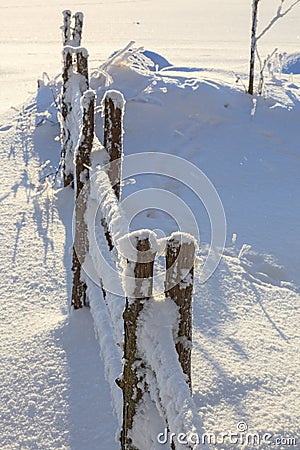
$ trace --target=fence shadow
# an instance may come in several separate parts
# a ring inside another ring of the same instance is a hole
[[[75,450],[85,449],[92,450],[107,449],[116,450],[120,447],[115,441],[115,434],[117,427],[117,420],[112,412],[110,394],[105,378],[103,364],[99,354],[99,347],[95,337],[92,318],[88,309],[84,309],[79,312],[72,312],[62,327],[55,331],[54,338],[65,354],[68,367],[69,382],[68,386],[69,422],[68,426],[70,449]]]

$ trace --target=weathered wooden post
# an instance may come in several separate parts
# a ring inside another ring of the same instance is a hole
[[[85,214],[87,206],[87,201],[89,193],[89,178],[90,156],[93,144],[94,130],[94,114],[95,92],[91,90],[87,90],[84,94],[81,100],[81,104],[83,116],[82,133],[76,153],[75,158],[76,171],[75,214],[75,236],[73,250],[73,262],[72,266],[73,276],[72,301],[72,305],[76,309],[80,308],[85,304],[86,296],[86,285],[82,278],[82,266],[88,249],[87,226],[85,219]]]
[[[74,49],[76,53],[77,65],[77,72],[83,76],[84,78],[85,84],[86,85],[81,88],[83,92],[89,88],[88,67],[88,53],[86,49],[82,47],[77,47],[79,48]]]
[[[73,31],[72,36],[73,46],[78,46],[78,48],[81,44],[82,33],[83,23],[83,16],[82,12],[76,12],[74,16],[74,20],[75,22]]]
[[[153,269],[156,250],[151,244],[150,239],[151,231],[144,230],[142,235],[138,232],[128,235],[133,246],[137,252],[136,262],[127,260],[127,271],[131,276],[135,278],[135,289],[126,298],[126,303],[123,316],[124,320],[124,363],[123,376],[121,380],[116,380],[117,384],[122,388],[123,394],[123,422],[121,434],[121,446],[122,450],[136,450],[129,435],[132,428],[134,419],[139,405],[147,388],[145,380],[145,365],[138,350],[137,332],[139,317],[146,301],[152,297],[153,281]]]
[[[106,92],[102,102],[104,111],[104,146],[109,156],[109,162],[108,175],[117,198],[119,201],[121,194],[122,166],[123,152],[123,120],[125,100],[121,92],[110,90]]]
[[[81,45],[82,32],[83,24],[83,14],[80,12],[76,12],[74,16],[74,26],[71,34],[71,19],[72,19],[70,10],[65,10],[62,12],[63,16],[63,26],[61,27],[63,34],[63,45],[65,46],[69,45],[77,47]]]
[[[71,47],[65,46],[63,53],[63,64],[64,62],[62,78],[63,79],[62,88],[62,148],[63,172],[64,185],[65,187],[73,183],[73,173],[70,167],[69,168],[70,164],[65,164],[70,158],[73,165],[73,158],[70,154],[73,146],[70,127],[69,124],[69,116],[71,109],[71,102],[68,93],[70,80],[72,76],[73,72],[73,52]]]
[[[65,46],[63,52],[63,58],[64,64],[62,78],[63,78],[62,89],[62,146],[63,174],[64,186],[73,185],[74,177],[74,148],[77,142],[73,142],[71,130],[72,124],[71,116],[74,99],[71,98],[72,94],[72,90],[71,79],[74,73],[73,64],[73,58],[74,52],[76,56],[77,72],[83,77],[83,81],[80,85],[80,92],[82,93],[89,88],[88,69],[88,54],[86,49],[81,47],[76,48],[69,46]]]
[[[167,240],[166,255],[166,275],[165,294],[167,298],[171,298],[178,306],[179,314],[179,319],[177,339],[175,343],[179,361],[186,376],[188,385],[192,390],[191,371],[192,328],[192,298],[194,271],[195,249],[196,248],[195,239],[190,235],[178,232],[171,235]]]
[[[71,11],[69,10],[65,10],[62,12],[63,16],[63,25],[61,29],[62,29],[63,35],[63,44],[64,46],[72,44],[71,43],[71,35],[70,31],[71,25]]]

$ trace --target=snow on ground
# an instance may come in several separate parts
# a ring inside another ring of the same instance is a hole
[[[1,128],[1,159],[6,167],[1,173],[1,296],[2,300],[1,331],[1,363],[0,414],[1,418],[0,445],[2,450],[29,449],[80,449],[118,448],[114,443],[116,420],[109,408],[102,408],[103,404],[110,405],[109,391],[105,386],[103,365],[99,357],[99,349],[94,336],[93,325],[89,312],[85,310],[81,315],[69,315],[67,299],[69,294],[67,281],[70,277],[70,256],[68,249],[71,244],[70,225],[72,198],[71,192],[57,195],[57,204],[49,189],[42,194],[39,190],[40,167],[50,158],[57,164],[59,153],[59,144],[54,140],[59,132],[58,126],[39,127],[35,129],[35,103],[30,103],[16,117],[6,117],[6,126]],[[102,431],[97,427],[100,422]]]
[[[267,79],[266,97],[253,99],[243,93],[242,83],[236,83],[232,71],[246,73],[248,34],[243,32],[249,22],[247,2],[232,1],[229,8],[220,11],[220,2],[186,2],[184,9],[180,2],[143,2],[143,7],[132,1],[110,2],[110,9],[103,4],[67,4],[56,0],[50,3],[32,2],[10,6],[4,1],[1,5],[0,47],[4,55],[1,64],[1,111],[23,102],[28,90],[35,91],[36,78],[45,70],[55,75],[59,70],[61,50],[57,29],[61,22],[61,9],[70,8],[86,12],[84,43],[88,48],[95,68],[111,53],[134,38],[151,51],[147,55],[164,66],[158,74],[142,66],[139,73],[130,68],[126,59],[106,67],[114,81],[109,88],[122,90],[126,100],[124,154],[152,151],[170,153],[187,159],[202,169],[215,185],[224,206],[228,226],[226,249],[219,268],[206,284],[200,284],[197,275],[194,299],[193,397],[207,433],[235,433],[240,422],[246,422],[249,433],[271,433],[270,442],[280,436],[300,439],[299,418],[299,292],[300,234],[299,133],[300,91],[297,20],[300,11],[283,20],[265,42],[263,50],[267,52],[280,45],[280,50],[295,55],[287,58],[282,74]],[[59,159],[59,130],[51,88],[45,87],[39,91],[37,102],[29,101],[13,116],[10,112],[0,117],[1,154],[4,170],[0,173],[1,193],[1,251],[2,273],[0,288],[2,298],[0,412],[1,417],[0,446],[4,450],[25,449],[114,449],[117,420],[112,410],[110,393],[89,310],[69,314],[72,193],[70,189],[52,189],[44,177],[55,172]],[[124,197],[149,187],[169,190],[185,201],[195,215],[201,234],[200,261],[205,257],[211,235],[208,216],[202,204],[181,182],[153,174],[143,174],[123,186]],[[132,222],[132,229],[147,227],[168,235],[176,228],[173,220],[161,211],[152,209],[137,215]],[[266,442],[258,445],[211,445],[212,449],[266,450]],[[94,77],[92,84],[100,102],[104,92],[103,79]],[[273,2],[267,0],[262,18],[268,20]],[[101,111],[96,116],[98,136],[101,140]],[[24,20],[44,13],[50,20]],[[156,52],[175,65],[169,67]],[[111,27],[116,21],[119,27],[117,35]],[[298,448],[282,444],[279,448]]]
[[[187,0],[183,1],[165,0],[104,0],[100,1],[60,0],[20,0],[13,2],[0,0],[0,50],[2,56],[0,66],[0,83],[3,88],[0,92],[0,113],[13,106],[19,106],[29,94],[36,92],[36,79],[47,71],[52,78],[60,71],[61,61],[61,35],[58,27],[62,24],[61,10],[68,9],[74,11],[83,11],[85,15],[84,36],[84,44],[90,52],[92,67],[97,67],[99,60],[104,61],[112,52],[123,47],[132,40],[145,47],[162,55],[174,64],[203,70],[205,68],[220,78],[228,75],[233,81],[235,73],[246,73],[249,48],[251,5],[250,0],[232,0],[225,2],[218,0]],[[300,36],[299,31],[300,9],[298,6],[291,14],[277,23],[260,44],[262,57],[272,52],[277,46],[280,52],[292,53],[299,51]],[[259,27],[263,27],[273,15],[279,2],[272,0],[262,0],[260,7]],[[14,89],[17,82],[18,90]]]
[[[299,333],[296,328],[299,318],[299,293],[253,279],[241,265],[240,258],[229,253],[224,256],[216,274],[205,284],[196,286],[197,295],[194,304],[194,322],[193,375],[194,397],[204,421],[204,428],[217,436],[230,431],[234,433],[241,431],[238,424],[242,422],[247,424],[249,434],[258,433],[261,440],[260,445],[237,446],[225,445],[219,448],[246,448],[250,450],[257,448],[264,449],[276,444],[276,439],[287,438],[296,438],[299,447]],[[264,433],[271,434],[267,441],[263,442]],[[281,446],[277,448],[299,448],[296,446]]]

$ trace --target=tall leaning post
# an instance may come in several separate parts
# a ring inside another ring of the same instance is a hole
[[[102,103],[104,111],[104,145],[109,157],[108,175],[117,199],[120,200],[121,194],[122,167],[123,153],[123,121],[125,101],[124,96],[118,91],[110,90],[105,93]]]
[[[179,320],[177,337],[175,342],[178,358],[190,389],[192,390],[191,367],[192,333],[192,300],[194,273],[194,267],[196,243],[194,237],[185,233],[181,233],[177,232],[172,234],[167,240],[166,251],[166,273],[165,296],[173,300],[178,307],[179,315]]]
[[[138,232],[130,234],[130,240],[137,253],[136,262],[127,260],[128,269],[128,273],[135,278],[135,287],[134,291],[131,295],[126,297],[126,303],[123,315],[124,323],[124,366],[122,379],[115,380],[123,392],[123,421],[121,433],[121,450],[136,450],[130,437],[130,431],[132,430],[134,419],[143,396],[147,390],[145,378],[145,365],[138,350],[138,340],[137,333],[139,318],[145,303],[152,297],[153,285],[153,271],[156,249],[151,246],[150,239],[151,231],[144,230],[142,237]],[[145,293],[145,280],[149,282]]]
[[[81,104],[83,116],[82,132],[79,146],[76,150],[75,158],[76,176],[75,211],[75,236],[73,250],[73,257],[72,266],[73,276],[72,299],[72,306],[76,309],[83,307],[86,303],[86,285],[82,278],[82,267],[89,245],[87,235],[87,225],[85,219],[85,215],[89,193],[89,169],[91,164],[90,157],[92,149],[94,133],[94,116],[95,92],[91,90],[87,90],[84,94],[81,100]]]

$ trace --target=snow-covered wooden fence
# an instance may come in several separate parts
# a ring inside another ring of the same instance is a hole
[[[125,220],[108,175],[103,168],[98,166],[91,177],[92,181],[91,195],[97,206],[101,200],[101,215],[106,218],[106,223],[113,246],[113,259],[122,284],[125,300],[119,297],[118,303],[122,303],[124,332],[117,342],[123,350],[123,373],[115,380],[122,390],[123,408],[121,431],[121,449],[144,449],[143,440],[147,434],[156,433],[145,422],[146,411],[155,409],[171,432],[177,435],[181,433],[188,435],[199,430],[198,416],[191,397],[191,336],[192,320],[191,301],[192,297],[194,257],[196,244],[193,237],[184,233],[174,233],[166,240],[166,261],[165,298],[158,300],[153,294],[153,278],[155,257],[162,244],[151,230],[139,230],[128,234],[124,226]],[[92,251],[92,258],[94,265],[106,293],[105,301],[108,309],[115,307],[109,302],[116,302],[116,298],[108,293],[114,286],[114,281],[102,271],[96,251]],[[117,316],[112,313],[112,328],[120,328],[121,315]],[[94,225],[90,223],[89,237],[94,235]],[[174,448],[181,448],[178,442]],[[195,448],[191,445],[182,448]],[[108,250],[110,241],[106,243]],[[94,241],[91,246],[97,246]]]
[[[115,379],[122,392],[121,450],[144,449],[143,441],[139,441],[152,433],[152,439],[155,431],[145,423],[145,413],[154,408],[170,431],[178,435],[183,432],[186,436],[199,430],[200,424],[191,396],[191,340],[192,318],[191,302],[192,298],[194,258],[196,244],[194,238],[184,233],[173,233],[166,241],[166,253],[165,298],[156,299],[153,293],[153,275],[156,255],[163,243],[159,241],[151,230],[139,230],[128,234],[125,224],[124,214],[111,184],[107,168],[98,164],[91,176],[91,202],[88,217],[94,217],[93,211],[100,205],[101,218],[105,217],[106,226],[102,231],[102,239],[92,220],[88,219],[88,234],[91,247],[90,259],[86,267],[93,265],[96,275],[105,293],[104,301],[109,312],[112,330],[111,335],[115,335],[117,347],[122,349],[123,372]],[[86,277],[93,316],[97,308],[90,280]],[[103,256],[116,266],[116,276],[112,279],[110,270],[106,271]],[[114,294],[119,279],[124,298]],[[194,448],[194,445],[182,447],[177,443],[174,448]],[[96,248],[98,244],[101,248],[100,256]],[[115,402],[120,406],[120,400]]]
[[[65,10],[63,31],[64,41],[64,61],[62,95],[62,155],[64,159],[64,186],[73,185],[75,201],[75,236],[73,250],[73,277],[72,304],[76,310],[88,304],[92,313],[121,430],[119,436],[122,450],[140,450],[151,448],[151,441],[155,442],[155,428],[146,422],[149,411],[175,436],[186,436],[187,445],[171,439],[170,445],[172,449],[195,449],[198,445],[187,439],[190,434],[200,433],[201,425],[191,397],[192,295],[196,243],[193,237],[184,233],[174,233],[163,242],[157,240],[155,233],[149,230],[139,230],[129,234],[125,226],[124,214],[120,205],[123,151],[123,118],[125,101],[121,92],[107,91],[102,101],[104,116],[104,146],[102,160],[93,166],[91,157],[94,139],[94,121],[95,93],[89,89],[87,58],[87,51],[80,46],[83,18],[81,13],[76,13],[73,34],[70,30],[71,12]],[[153,292],[153,285],[156,255],[163,243],[165,247],[166,266],[164,298],[156,298]],[[93,223],[98,207],[101,216],[98,224]],[[115,277],[107,267],[108,260],[115,268]],[[122,368],[121,375],[116,376],[118,366]],[[116,385],[120,388],[117,394]]]

